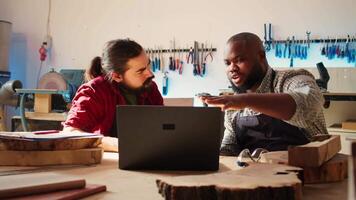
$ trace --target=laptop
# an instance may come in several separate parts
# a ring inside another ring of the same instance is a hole
[[[223,114],[219,108],[213,107],[185,107],[163,106],[139,106],[117,106],[116,118],[117,122],[117,130],[119,141],[119,168],[129,170],[219,170],[219,151],[223,133]]]

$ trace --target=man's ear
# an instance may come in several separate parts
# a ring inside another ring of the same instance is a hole
[[[119,83],[123,81],[123,76],[120,74],[116,72],[112,72],[112,80],[113,80]]]
[[[261,60],[262,60],[266,59],[266,55],[265,51],[261,50],[262,51],[259,51],[258,55]]]

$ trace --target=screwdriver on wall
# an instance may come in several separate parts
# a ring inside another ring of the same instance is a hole
[[[180,52],[180,57],[179,70],[179,74],[182,74],[183,66],[183,56],[184,52],[182,52],[181,54]]]
[[[180,64],[178,63],[180,63],[179,59],[180,55],[180,50],[178,50],[178,55],[175,60],[175,66],[178,71],[180,68]],[[179,49],[179,48],[178,47],[178,49]]]
[[[156,50],[155,49],[156,53],[155,60],[156,66],[156,70],[158,70],[159,72],[160,68],[159,53],[159,52],[158,48],[155,48]]]
[[[169,65],[169,69],[172,70],[173,70],[173,63],[172,50],[173,50],[172,47],[172,40],[171,42],[170,40],[171,44],[170,46],[171,46],[170,50]]]

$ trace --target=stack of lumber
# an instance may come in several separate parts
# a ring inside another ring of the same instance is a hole
[[[97,164],[101,162],[103,151],[99,146],[102,138],[101,136],[90,136],[86,135],[82,136],[64,135],[60,133],[49,134],[36,136],[30,132],[0,132],[0,166],[35,166],[58,165],[80,165]]]
[[[341,149],[340,135],[331,135],[328,137],[321,141],[316,141],[303,145],[296,146],[288,148],[288,164],[294,166],[300,167],[304,169],[304,183],[319,183],[334,182],[341,181],[347,178],[348,168],[348,156],[343,154],[338,153]]]

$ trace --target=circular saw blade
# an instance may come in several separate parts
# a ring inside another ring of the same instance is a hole
[[[42,76],[39,82],[38,89],[48,89],[63,90],[67,90],[67,85],[66,81],[63,76],[59,73],[55,72],[48,72]]]

